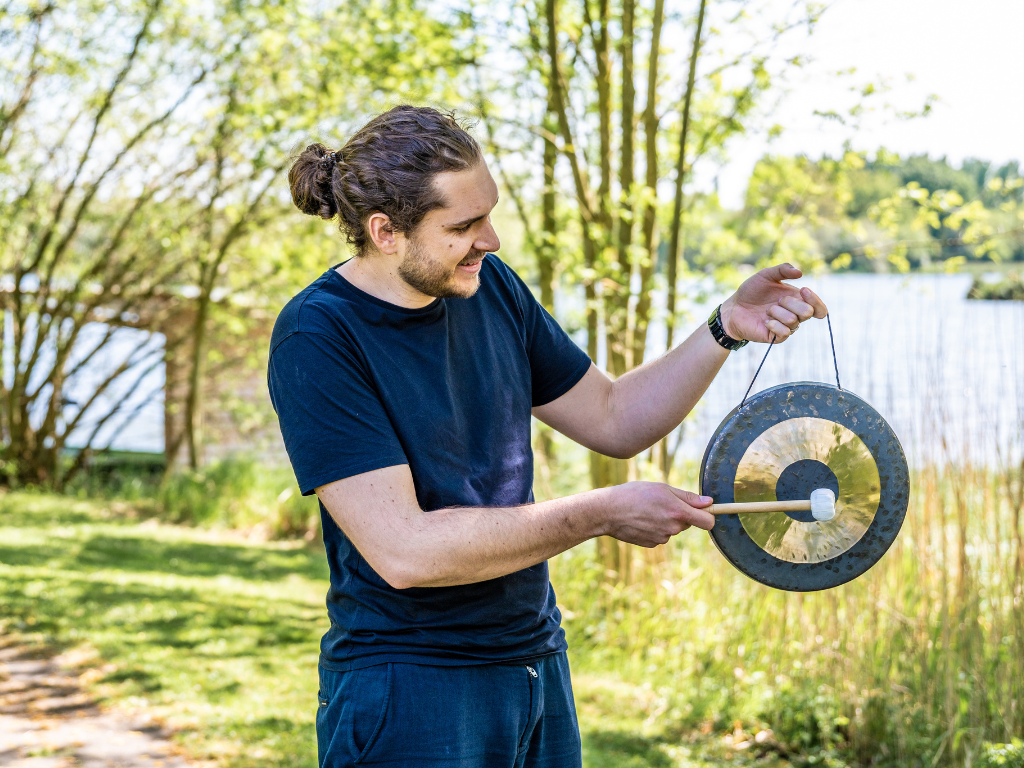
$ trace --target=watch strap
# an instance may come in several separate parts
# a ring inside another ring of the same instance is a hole
[[[721,317],[721,305],[718,305],[711,314],[708,320],[708,325],[711,332],[717,343],[724,348],[730,351],[734,351],[741,348],[747,344],[748,340],[738,340],[731,337],[725,332]]]

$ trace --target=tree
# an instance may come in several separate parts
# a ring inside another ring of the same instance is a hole
[[[495,79],[488,62],[480,62],[481,80],[492,79],[479,89],[491,95],[490,122],[500,110],[493,105],[504,97],[517,105],[516,116],[489,130],[491,148],[499,164],[530,166],[529,156],[543,155],[544,189],[558,185],[572,219],[563,223],[545,206],[539,218],[527,205],[516,205],[543,274],[569,274],[583,283],[587,351],[613,376],[620,376],[645,361],[651,317],[660,309],[672,325],[677,307],[655,307],[654,294],[661,236],[667,219],[677,253],[685,242],[684,213],[692,201],[683,195],[685,176],[693,164],[721,152],[730,139],[751,129],[760,99],[771,89],[774,72],[799,62],[772,64],[769,59],[775,40],[800,24],[813,24],[821,10],[810,6],[796,19],[778,21],[744,51],[728,53],[719,46],[725,33],[740,35],[747,26],[764,31],[764,19],[749,20],[746,4],[732,5],[733,17],[721,6],[712,20],[705,21],[706,2],[697,2],[695,19],[666,14],[661,0],[645,3],[627,0],[616,6],[604,0],[526,2],[507,17],[501,39],[513,42],[522,58],[524,77]],[[637,463],[592,455],[591,478],[593,486],[616,484],[638,476]],[[547,243],[563,242],[566,223],[578,245],[553,254]],[[681,57],[663,44],[668,39],[690,41]],[[667,197],[663,182],[675,168],[675,194]],[[616,570],[627,564],[617,555],[612,555]],[[636,83],[646,80],[646,92],[638,93]],[[505,186],[516,181],[503,172]],[[674,278],[668,287],[674,296]]]
[[[750,180],[744,210],[730,226],[752,247],[746,261],[757,267],[778,257],[811,269],[827,265],[832,269],[908,270],[915,267],[927,269],[939,264],[945,269],[954,269],[968,259],[1011,260],[1019,253],[1024,230],[1019,195],[1024,184],[1010,164],[997,170],[981,160],[966,160],[961,170],[919,155],[904,159],[880,149],[871,161],[862,153],[846,152],[839,158],[765,157],[757,164]],[[966,199],[961,190],[973,193]]]
[[[160,157],[159,143],[175,141],[174,117],[196,98],[213,65],[180,55],[187,46],[177,43],[164,50],[153,42],[161,26],[185,33],[186,20],[153,0],[143,3],[106,4],[83,3],[79,8],[31,2],[8,7],[0,34],[5,40],[6,69],[20,75],[5,82],[0,110],[0,147],[3,159],[0,200],[5,235],[0,245],[0,264],[7,283],[3,294],[5,371],[0,410],[6,474],[11,482],[59,482],[58,459],[68,438],[84,427],[86,450],[119,410],[116,406],[101,412],[103,393],[159,363],[146,341],[135,345],[82,403],[67,402],[66,393],[92,360],[111,349],[120,325],[157,324],[169,298],[164,284],[180,267],[162,245],[173,228],[168,200],[187,191],[201,169],[191,156]],[[86,351],[79,345],[86,331],[102,321],[106,328]],[[145,91],[147,99],[131,97]]]
[[[186,429],[173,439],[187,442],[191,464],[199,464],[210,325],[217,310],[244,305],[266,288],[266,276],[282,273],[281,265],[239,245],[287,211],[287,191],[280,182],[292,148],[316,128],[344,126],[376,99],[420,95],[445,79],[460,61],[450,42],[458,30],[429,19],[417,3],[367,0],[334,8],[300,0],[271,4],[226,2],[204,7],[147,0],[55,4],[28,0],[6,6],[0,19],[4,69],[16,75],[0,84],[0,272],[3,276],[4,368],[0,408],[4,469],[9,482],[61,484],[81,469],[92,451],[107,446],[128,419],[120,397],[109,403],[103,394],[130,391],[165,358],[187,360]],[[71,402],[67,395],[98,360],[120,349],[120,358],[84,402]],[[125,351],[124,326],[168,332],[161,350],[146,336]],[[60,462],[70,439],[80,449],[69,466]]]
[[[294,149],[315,133],[341,133],[366,111],[364,104],[442,96],[452,74],[462,65],[462,53],[452,46],[451,35],[458,30],[431,18],[413,2],[383,4],[372,2],[325,7],[286,5],[224,16],[215,37],[238,42],[221,59],[220,73],[210,100],[210,117],[191,137],[190,144],[210,169],[199,226],[184,229],[177,245],[189,266],[186,274],[196,296],[192,299],[184,417],[179,432],[171,437],[168,453],[172,462],[181,443],[186,444],[189,466],[196,469],[202,461],[204,396],[209,361],[211,321],[220,304],[222,344],[231,333],[230,317],[248,310],[259,296],[277,296],[268,281],[285,276],[289,291],[296,286],[275,255],[285,244],[270,238],[269,223],[282,216],[292,219],[293,209],[283,182]],[[242,238],[259,230],[265,235],[259,248],[240,248]],[[222,369],[239,359],[220,360]],[[235,328],[234,336],[247,333],[244,326]],[[299,282],[309,281],[305,271]]]

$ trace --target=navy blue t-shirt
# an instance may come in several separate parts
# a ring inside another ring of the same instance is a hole
[[[303,495],[334,481],[384,467],[409,464],[420,508],[427,511],[456,506],[507,507],[532,502],[531,407],[551,402],[572,388],[588,370],[591,361],[539,304],[519,277],[492,253],[483,258],[478,292],[468,299],[438,299],[420,310],[400,307],[366,294],[331,269],[289,302],[278,317],[272,336],[268,383],[288,453]],[[517,660],[566,650],[546,562],[496,579],[467,585],[396,590],[387,584],[367,562],[320,504],[331,582],[327,603],[331,626],[321,642],[321,664],[342,671],[392,661],[455,665]]]

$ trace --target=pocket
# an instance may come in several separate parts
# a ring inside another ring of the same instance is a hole
[[[319,766],[352,766],[365,759],[380,738],[392,693],[392,664],[384,664],[351,671],[337,672],[320,668],[320,684],[317,696],[316,728]]]
[[[379,740],[384,727],[391,699],[392,690],[393,664],[389,663],[359,670],[353,676],[354,689],[348,692],[354,699],[370,705],[365,707],[355,706],[357,720],[353,733],[359,753],[354,762],[358,765],[369,755]],[[360,746],[360,736],[366,732],[365,727],[371,724],[373,728]],[[374,713],[373,703],[378,700],[381,702]]]
[[[324,693],[324,689],[322,687],[317,693],[318,704],[315,719],[315,724],[317,737],[318,759],[318,766],[325,766],[328,748],[337,726],[337,722],[332,723],[330,719],[330,701]]]

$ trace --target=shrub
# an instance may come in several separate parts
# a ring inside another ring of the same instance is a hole
[[[975,764],[976,768],[1024,768],[1024,741],[1017,739],[1008,744],[1000,744],[986,743],[979,759]]]
[[[150,467],[129,463],[119,464],[116,469],[84,475],[69,491],[80,496],[127,502],[138,513],[179,524],[262,530],[268,538],[301,537],[312,539],[319,535],[319,508],[315,498],[300,496],[291,470],[286,467],[267,467],[248,457],[233,457],[214,462],[199,470],[180,470],[164,478]]]

